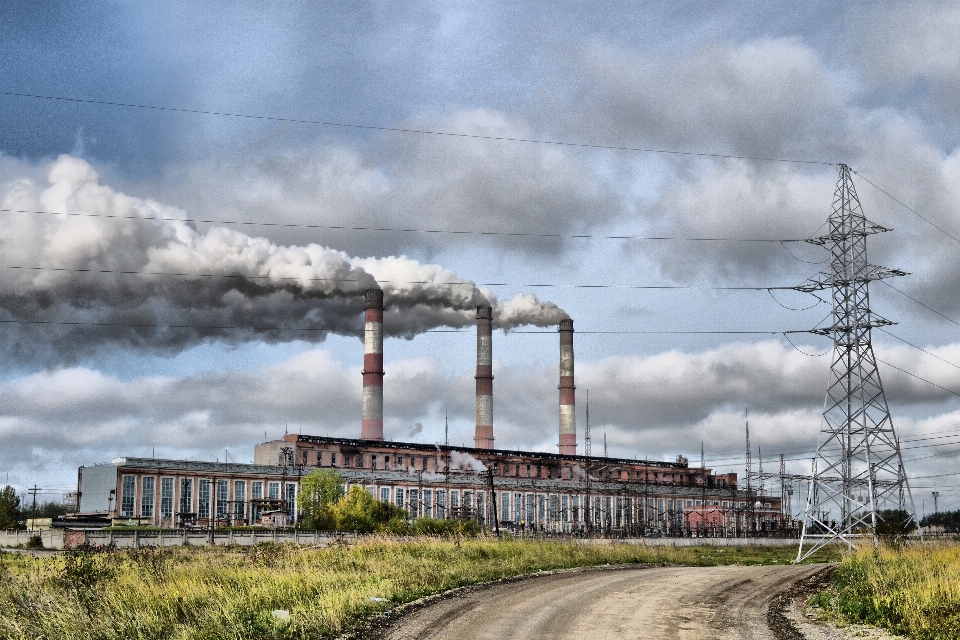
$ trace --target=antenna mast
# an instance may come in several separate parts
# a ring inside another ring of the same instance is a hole
[[[830,326],[813,329],[811,333],[833,338],[833,355],[816,455],[813,460],[811,482],[804,512],[803,526],[797,560],[802,560],[830,543],[853,549],[864,537],[878,545],[876,530],[884,510],[906,511],[905,490],[912,516],[915,511],[903,464],[899,441],[894,429],[871,342],[871,328],[895,324],[870,310],[868,286],[870,281],[907,274],[902,271],[868,264],[866,240],[869,235],[890,231],[865,219],[847,164],[840,164],[828,235],[807,241],[826,248],[831,253],[830,272],[820,273],[795,289],[807,293],[829,289],[832,295],[832,322]],[[866,493],[863,503],[857,496]]]
[[[585,389],[586,405],[586,419],[584,433],[584,448],[585,456],[590,457],[592,454],[592,447],[590,425],[589,398],[589,390]]]
[[[745,471],[748,497],[752,495],[752,456],[749,429],[748,408],[745,408],[745,419],[746,441],[746,466]]]

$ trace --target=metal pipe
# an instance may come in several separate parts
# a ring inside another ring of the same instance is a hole
[[[375,289],[365,291],[365,317],[363,383],[361,439],[372,440],[383,440],[383,312],[383,290]]]
[[[476,411],[475,448],[494,449],[493,422],[493,403],[492,386],[493,382],[492,367],[492,306],[477,306],[477,348],[476,387]]]

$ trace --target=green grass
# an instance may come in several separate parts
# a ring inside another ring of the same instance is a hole
[[[398,604],[456,587],[546,570],[605,564],[675,564],[705,566],[724,564],[787,564],[793,559],[797,547],[688,548],[577,544],[555,542],[422,539],[402,542],[373,538],[325,548],[263,545],[249,549],[190,549],[82,552],[39,558],[24,555],[0,554],[0,638],[142,639],[177,638],[217,639],[326,637],[344,631],[363,617]],[[274,618],[273,610],[289,611],[289,622]]]
[[[960,637],[960,545],[955,544],[921,544],[900,549],[888,548],[866,548],[844,557],[835,573],[832,586],[815,597],[812,603],[821,608],[822,615],[842,623],[859,622],[881,627],[920,640],[954,640]]]

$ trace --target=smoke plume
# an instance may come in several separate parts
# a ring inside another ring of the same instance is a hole
[[[0,349],[17,360],[70,361],[100,348],[131,348],[174,353],[207,340],[283,342],[293,340],[322,341],[328,332],[360,336],[364,290],[380,287],[385,293],[385,332],[407,338],[436,327],[463,327],[474,323],[477,304],[493,304],[500,327],[509,328],[525,324],[550,325],[565,314],[554,305],[523,294],[501,304],[492,293],[435,264],[424,264],[404,256],[358,258],[321,245],[283,246],[221,225],[199,230],[181,209],[126,195],[101,183],[97,171],[85,160],[63,155],[48,165],[44,176],[35,169],[0,181],[0,196],[6,222],[0,228],[3,276],[0,280],[0,320],[19,329],[1,332]]]

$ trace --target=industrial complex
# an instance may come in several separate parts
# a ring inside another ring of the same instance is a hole
[[[477,307],[476,427],[473,447],[394,442],[383,438],[383,292],[377,289],[365,292],[365,313],[362,411],[359,439],[291,434],[255,445],[254,464],[199,462],[121,457],[108,463],[78,469],[79,516],[178,528],[255,524],[281,527],[296,524],[299,480],[314,469],[335,469],[349,486],[362,486],[377,498],[407,510],[411,517],[472,518],[491,528],[563,534],[725,536],[778,531],[788,526],[781,514],[782,499],[738,486],[736,473],[714,474],[711,469],[693,467],[680,455],[673,463],[578,454],[576,419],[573,320],[559,322],[558,445],[557,453],[510,451],[495,447],[492,354],[492,307]]]

